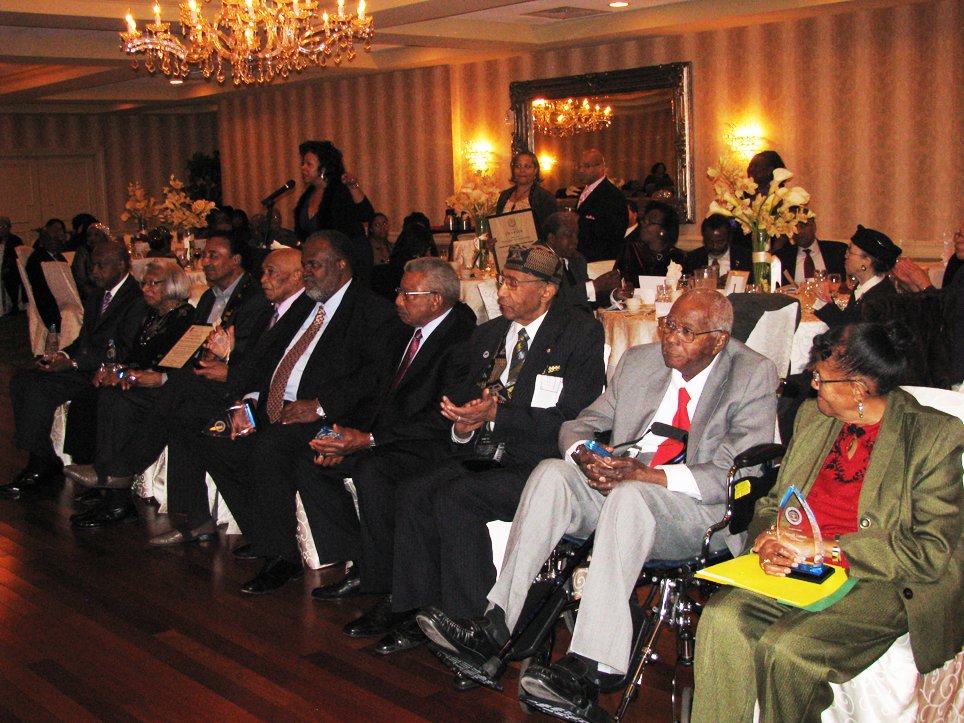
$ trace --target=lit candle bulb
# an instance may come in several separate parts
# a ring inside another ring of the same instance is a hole
[[[299,17],[299,8],[297,0],[293,0],[293,10],[295,18]]]
[[[323,12],[323,23],[326,30],[327,31],[329,27],[329,20],[327,12]]]
[[[156,25],[160,25],[161,19],[160,12],[161,12],[159,4],[155,4],[154,8],[155,18]]]
[[[344,0],[338,0],[338,15],[343,17],[344,13]]]
[[[365,12],[365,0],[360,0],[358,8],[358,14],[359,20],[364,20]]]
[[[130,32],[132,33],[136,31],[136,24],[129,11],[126,16],[126,20],[128,24]]]
[[[195,0],[190,0],[189,5],[191,12],[191,20],[192,24],[197,24],[197,6]]]

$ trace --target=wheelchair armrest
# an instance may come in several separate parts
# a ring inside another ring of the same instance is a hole
[[[781,444],[771,443],[765,443],[753,447],[739,454],[734,460],[734,467],[739,468],[758,466],[764,463],[778,458],[784,455],[786,450],[786,446]]]

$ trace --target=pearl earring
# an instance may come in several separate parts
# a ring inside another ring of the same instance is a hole
[[[862,266],[861,269],[861,271],[866,271],[866,266]]]
[[[858,405],[857,403],[859,417],[862,418],[864,417],[864,406],[862,402],[863,401],[858,401]]]

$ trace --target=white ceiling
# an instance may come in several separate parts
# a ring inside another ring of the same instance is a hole
[[[282,82],[303,82],[319,76],[357,74],[512,56],[560,46],[606,42],[618,39],[768,22],[803,16],[898,4],[902,0],[629,0],[629,7],[614,9],[604,0],[367,0],[367,12],[374,17],[375,34],[370,54],[359,50],[354,61],[307,70]],[[0,112],[195,112],[199,104],[210,105],[219,94],[239,92],[229,78],[223,85],[202,78],[172,87],[161,74],[152,77],[143,66],[133,71],[130,58],[120,51],[119,32],[125,29],[123,18],[129,10],[142,26],[152,15],[153,0],[0,0]],[[179,12],[174,1],[162,1],[162,19],[176,27]]]

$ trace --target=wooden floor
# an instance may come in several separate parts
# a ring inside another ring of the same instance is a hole
[[[168,519],[140,501],[141,521],[106,531],[73,531],[69,525],[74,487],[68,481],[17,501],[0,500],[0,720],[27,723],[105,721],[121,723],[337,721],[454,722],[550,721],[549,717],[524,715],[516,700],[517,672],[514,666],[506,676],[504,694],[481,689],[460,694],[451,688],[451,674],[425,648],[386,658],[373,652],[371,640],[351,640],[339,628],[372,605],[374,599],[368,595],[337,603],[319,603],[309,597],[310,588],[336,580],[342,571],[309,571],[304,579],[270,596],[256,598],[239,593],[239,586],[258,572],[260,561],[236,561],[228,552],[240,539],[222,535],[219,541],[164,549],[149,548],[148,537],[169,527]],[[0,481],[10,480],[22,466],[26,456],[10,444],[13,426],[7,383],[17,365],[29,361],[25,315],[0,319]],[[674,637],[670,632],[662,640],[660,661],[648,669],[645,686],[626,719],[635,723],[671,720],[670,698]],[[608,710],[615,710],[615,698],[606,699]]]

